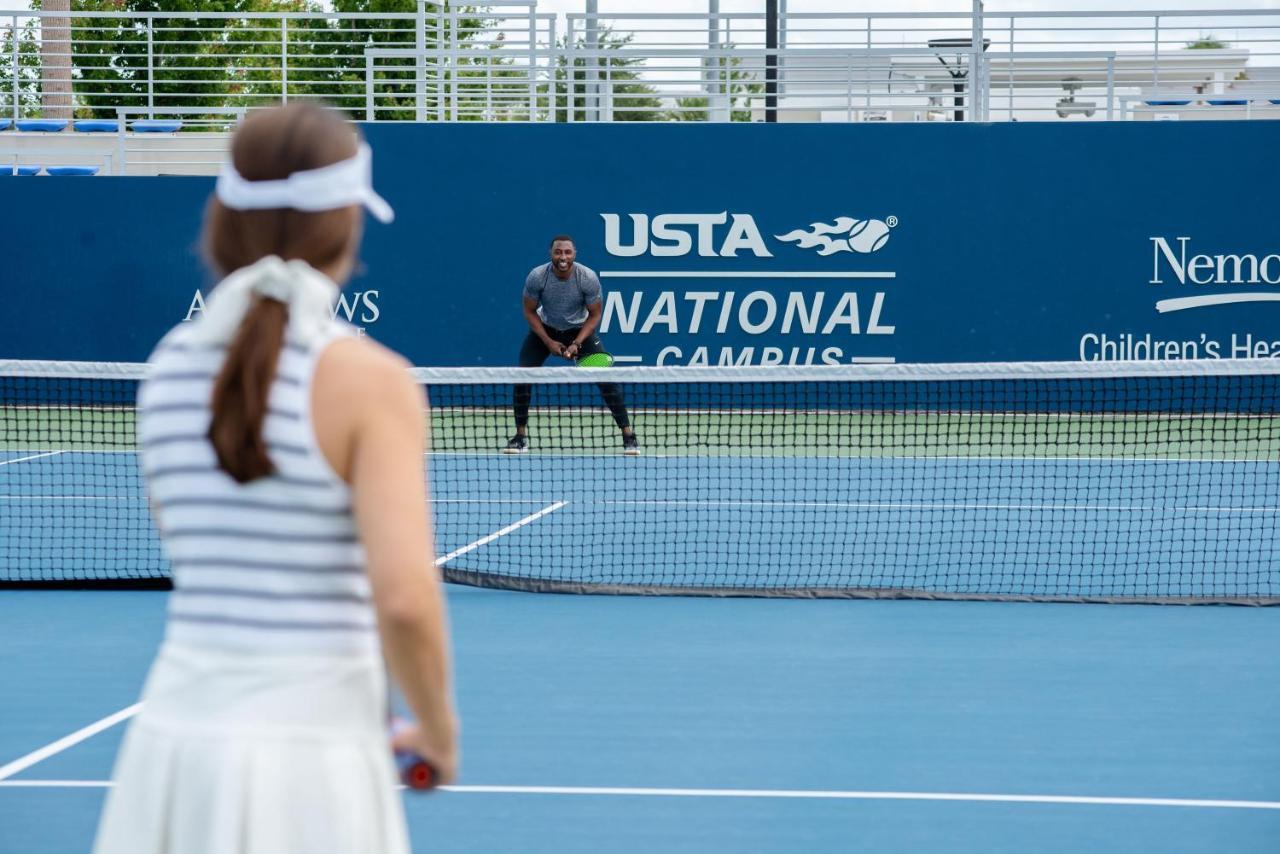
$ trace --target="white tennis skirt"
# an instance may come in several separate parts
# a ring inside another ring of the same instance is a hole
[[[378,655],[263,655],[209,651],[165,643],[152,668],[144,692],[144,706],[130,726],[118,757],[95,844],[95,854],[346,854],[409,854],[409,842],[385,724],[385,675]]]

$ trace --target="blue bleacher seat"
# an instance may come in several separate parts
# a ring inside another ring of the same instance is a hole
[[[19,119],[16,123],[18,130],[32,132],[58,132],[64,130],[70,123],[66,120],[40,119]]]
[[[119,123],[115,120],[103,120],[95,119],[93,120],[79,120],[74,122],[74,129],[79,132],[101,133],[106,132],[113,133],[118,131],[119,127]]]
[[[43,167],[39,166],[35,166],[21,165],[16,167],[6,165],[0,167],[0,177],[9,176],[37,176]]]
[[[1209,105],[1218,106],[1246,106],[1249,99],[1235,98],[1210,98],[1205,100]]]
[[[130,126],[133,131],[139,133],[147,132],[156,133],[173,133],[179,131],[182,127],[184,123],[180,120],[168,120],[140,119],[132,122]]]
[[[46,171],[49,175],[56,176],[89,176],[96,175],[101,167],[94,166],[49,166]]]

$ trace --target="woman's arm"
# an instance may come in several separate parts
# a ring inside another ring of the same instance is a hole
[[[402,359],[371,343],[356,340],[334,343],[320,360],[315,383],[315,415],[322,446],[333,444],[335,470],[352,484],[355,521],[364,547],[386,663],[419,723],[397,738],[401,745],[415,750],[437,768],[441,784],[455,778],[457,763],[457,727],[452,696],[447,616],[439,574],[435,566],[425,474],[425,400]]]

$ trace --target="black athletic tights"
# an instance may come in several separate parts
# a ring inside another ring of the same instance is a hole
[[[630,423],[622,392],[619,386],[613,383],[599,383],[598,387],[619,428],[627,428]],[[530,331],[522,344],[519,356],[520,367],[541,367],[551,353],[536,334]],[[517,428],[527,426],[532,390],[532,385],[521,384],[514,387],[513,405]],[[572,344],[582,327],[562,331],[546,326],[546,331],[551,338],[566,346]],[[580,349],[580,356],[603,351],[603,346],[598,336],[593,335],[585,341]]]

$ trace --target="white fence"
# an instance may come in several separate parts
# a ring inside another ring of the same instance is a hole
[[[1280,10],[926,13],[788,13],[776,20],[777,48],[767,48],[765,14],[552,14],[538,11],[536,0],[494,0],[479,7],[420,2],[415,12],[395,14],[217,13],[16,13],[0,16],[0,118],[116,118],[122,108],[131,116],[200,118],[289,100],[322,99],[370,121],[952,121],[1249,118],[1280,118]]]

